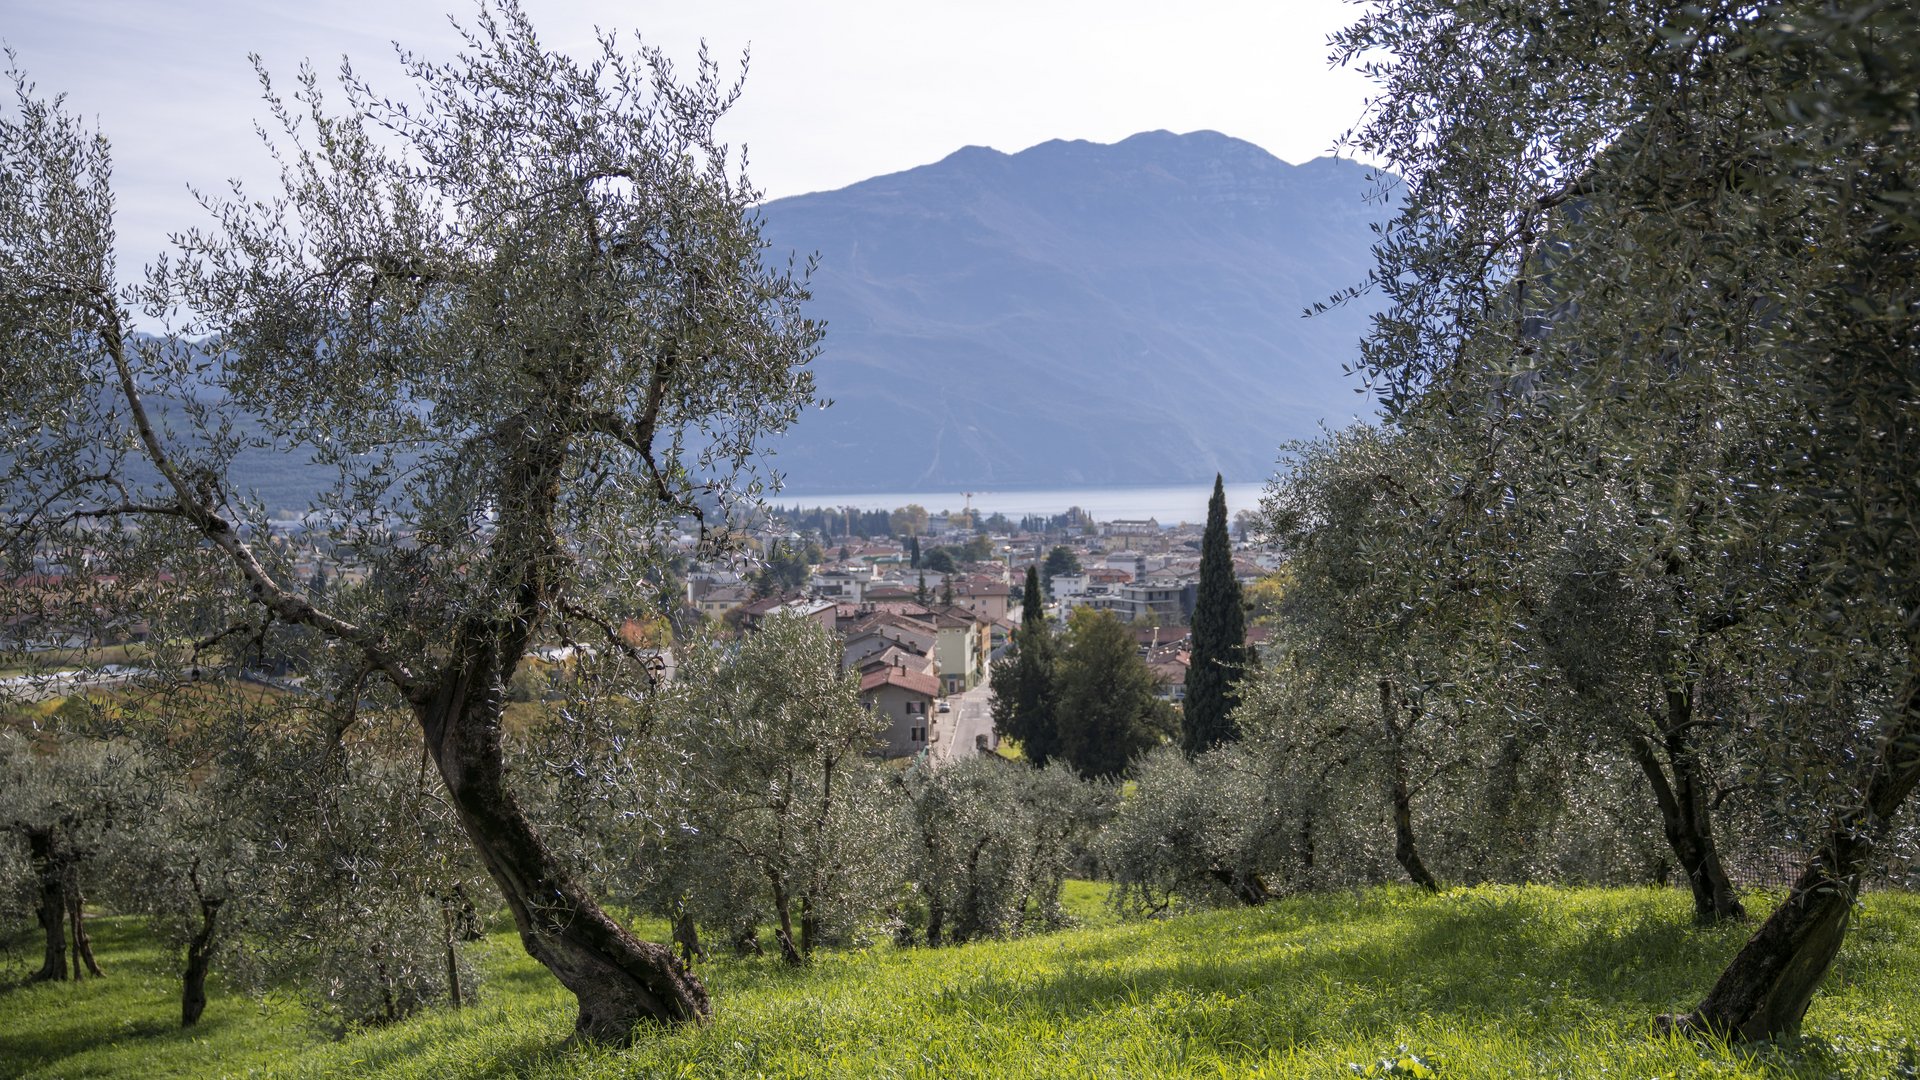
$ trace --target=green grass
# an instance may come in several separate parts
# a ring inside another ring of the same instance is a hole
[[[1396,888],[1287,900],[1256,910],[1219,912],[1149,923],[1097,925],[1065,934],[939,950],[881,948],[828,955],[804,971],[770,960],[713,962],[703,970],[717,1002],[712,1023],[674,1031],[648,1031],[627,1051],[566,1047],[572,1002],[503,934],[484,942],[485,996],[480,1006],[329,1040],[304,1024],[295,1007],[217,994],[194,1034],[175,1031],[174,968],[128,920],[100,920],[97,937],[109,980],[0,993],[0,1076],[485,1077],[1333,1077],[1412,1053],[1445,1077],[1900,1077],[1898,1057],[1920,1034],[1920,896],[1871,895],[1797,1045],[1737,1051],[1652,1035],[1651,1017],[1693,1003],[1746,930],[1692,930],[1688,900],[1680,891],[1483,888],[1431,896]],[[1097,904],[1097,888],[1080,885],[1067,898],[1072,910]]]
[[[1107,883],[1068,879],[1064,884],[1061,893],[1061,905],[1080,928],[1102,927],[1118,924],[1118,916],[1109,901],[1110,887]]]

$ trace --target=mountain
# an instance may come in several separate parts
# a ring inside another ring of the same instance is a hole
[[[1360,164],[1328,157],[1293,166],[1251,144],[1213,132],[1155,131],[1109,145],[1055,140],[1012,155],[970,146],[937,163],[830,191],[775,200],[763,208],[765,233],[776,255],[819,253],[810,313],[828,324],[816,380],[832,407],[807,415],[777,446],[776,464],[796,492],[1179,482],[1266,477],[1282,442],[1372,411],[1341,366],[1353,357],[1371,309],[1363,303],[1304,320],[1303,308],[1365,278],[1370,266],[1371,223],[1384,216]]]
[[[924,490],[1209,482],[1216,471],[1243,482],[1270,475],[1279,444],[1371,410],[1340,366],[1352,357],[1371,308],[1361,303],[1303,320],[1302,308],[1364,278],[1371,265],[1369,224],[1381,216],[1362,166],[1329,157],[1293,166],[1251,144],[1212,132],[1149,132],[1110,145],[1055,140],[1012,155],[972,146],[931,165],[825,192],[771,201],[761,209],[773,257],[819,252],[810,314],[828,323],[816,379],[831,408],[811,412],[772,448],[793,492]],[[249,448],[236,461],[232,475],[275,507],[303,507],[336,476],[301,455]]]

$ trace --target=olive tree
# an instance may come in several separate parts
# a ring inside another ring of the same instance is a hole
[[[1500,441],[1475,436],[1477,413],[1411,408],[1384,430],[1358,428],[1297,446],[1268,496],[1272,524],[1295,551],[1273,651],[1281,662],[1262,675],[1290,711],[1321,717],[1320,732],[1301,745],[1331,774],[1382,776],[1400,862],[1415,882],[1433,882],[1435,864],[1468,879],[1514,879],[1542,875],[1604,881],[1612,876],[1591,858],[1541,845],[1556,835],[1589,854],[1634,843],[1650,824],[1659,829],[1692,890],[1701,922],[1741,914],[1714,829],[1728,799],[1747,790],[1732,719],[1753,704],[1726,675],[1757,671],[1725,638],[1743,621],[1725,605],[1729,590],[1764,578],[1749,544],[1708,552],[1706,537],[1722,531],[1710,485],[1655,484],[1688,468],[1638,454],[1631,481],[1605,461],[1556,470],[1544,448],[1567,449],[1557,426],[1509,414]],[[1662,513],[1675,485],[1691,489],[1691,514]],[[1644,796],[1617,787],[1622,773],[1639,774]]]
[[[1063,763],[1022,773],[1015,786],[1012,817],[1019,827],[1018,839],[1024,849],[1026,888],[1017,903],[1025,924],[1047,930],[1062,929],[1072,923],[1060,900],[1067,876],[1094,863],[1096,842],[1116,811],[1117,787],[1104,781],[1083,779]]]
[[[744,863],[760,879],[782,955],[791,963],[802,963],[824,939],[845,940],[879,918],[896,892],[895,849],[901,838],[898,800],[886,783],[885,768],[873,755],[884,722],[859,702],[857,680],[839,667],[839,649],[831,633],[810,619],[780,614],[763,622],[738,643],[697,648],[681,657],[674,683],[663,695],[662,705],[672,711],[661,734],[678,746],[677,788],[683,797],[672,809],[675,831],[714,859]]]
[[[441,1001],[457,1007],[477,1001],[477,979],[465,946],[479,935],[479,914],[469,900],[484,879],[436,774],[375,740],[359,738],[330,747],[287,739],[265,756],[283,767],[305,763],[312,773],[273,792],[253,791],[253,805],[263,812],[255,821],[255,877],[231,945],[239,976],[259,990],[288,987],[333,1026],[394,1022]]]
[[[1704,559],[1716,500],[1706,491],[1695,493],[1682,536],[1675,538],[1653,500],[1625,498],[1609,483],[1564,487],[1566,527],[1548,550],[1523,554],[1520,561],[1541,564],[1533,573],[1521,573],[1533,633],[1515,636],[1537,653],[1543,693],[1529,703],[1535,711],[1557,715],[1570,732],[1590,731],[1623,752],[1644,778],[1669,849],[1693,895],[1696,921],[1707,923],[1745,915],[1723,857],[1725,801],[1739,792],[1740,752],[1736,714],[1757,703],[1729,680],[1711,676],[1730,667],[1740,680],[1765,677],[1766,665],[1742,662],[1726,638],[1744,619],[1724,601],[1743,586],[1737,552],[1728,546]]]
[[[300,724],[300,712],[312,705],[305,695],[256,696],[213,694],[195,701],[193,716],[172,724],[149,709],[180,708],[184,694],[132,699],[125,726],[145,749],[153,806],[133,828],[137,842],[113,865],[121,909],[145,913],[157,938],[182,954],[182,1025],[196,1024],[207,1005],[206,978],[217,965],[235,982],[263,992],[292,992],[337,1027],[360,1022],[391,1022],[442,1000],[457,1006],[473,1002],[476,983],[464,946],[478,934],[484,874],[463,836],[436,772],[426,769],[400,710],[368,713],[345,725]]]
[[[744,947],[766,920],[784,959],[803,964],[819,945],[855,940],[880,927],[898,892],[902,802],[891,781],[893,774],[874,754],[884,722],[859,701],[857,680],[843,669],[834,636],[814,620],[777,612],[737,640],[693,640],[676,645],[673,679],[645,695],[570,694],[556,703],[561,722],[542,731],[525,767],[539,788],[541,812],[557,835],[619,893],[673,920],[684,951],[698,954],[697,923]],[[590,776],[590,783],[565,791],[555,774]]]
[[[277,190],[204,197],[213,224],[183,231],[137,289],[116,288],[108,144],[19,77],[0,135],[0,344],[9,409],[0,421],[0,495],[9,573],[42,587],[7,591],[22,638],[154,608],[173,609],[184,634],[160,641],[186,667],[194,646],[279,625],[297,628],[330,681],[320,698],[346,710],[366,701],[409,711],[464,832],[507,903],[526,948],[577,996],[582,1038],[625,1039],[639,1020],[683,1021],[707,1015],[707,992],[661,945],[641,941],[601,908],[528,820],[503,767],[506,691],[530,648],[542,642],[592,644],[614,658],[594,669],[605,693],[645,693],[653,667],[618,634],[626,616],[646,612],[669,524],[759,492],[755,449],[814,400],[808,364],[820,331],[800,314],[804,284],[768,259],[753,209],[759,198],[714,130],[739,93],[706,58],[683,79],[660,51],[605,36],[587,63],[548,50],[511,0],[479,11],[456,58],[442,63],[401,51],[405,89],[384,93],[343,63],[336,104],[306,67],[287,96],[263,72]],[[297,545],[276,540],[238,462],[243,452],[310,462],[333,478],[304,514],[311,549],[364,585],[310,592]]]
[[[1135,766],[1133,791],[1121,801],[1114,818],[1100,836],[1100,863],[1113,878],[1115,907],[1127,912],[1160,914],[1179,904],[1236,903],[1249,906],[1262,904],[1282,893],[1279,877],[1300,866],[1299,854],[1289,848],[1295,836],[1289,807],[1274,805],[1272,788],[1284,771],[1270,767],[1251,742],[1233,742],[1190,759],[1170,746],[1149,751]]]
[[[140,824],[157,808],[152,764],[136,747],[119,740],[90,739],[67,733],[53,733],[37,738],[11,730],[0,730],[0,841],[10,850],[0,863],[20,876],[0,887],[29,897],[26,904],[40,928],[42,962],[25,976],[28,982],[74,980],[104,975],[92,951],[84,910],[89,894],[98,900],[122,880],[121,870],[140,845]]]
[[[1499,658],[1462,630],[1485,615],[1493,596],[1480,585],[1486,569],[1471,559],[1432,557],[1435,537],[1450,536],[1470,514],[1444,484],[1448,446],[1358,426],[1294,448],[1283,472],[1270,487],[1265,504],[1275,532],[1292,551],[1284,617],[1292,631],[1284,636],[1276,674],[1322,685],[1299,693],[1332,721],[1327,734],[1348,748],[1347,763],[1367,762],[1388,813],[1397,859],[1410,880],[1428,890],[1439,888],[1439,875],[1427,864],[1418,809],[1453,798],[1450,786],[1473,761],[1489,727],[1486,709],[1476,707],[1499,677]],[[1428,589],[1429,573],[1445,574],[1444,587]]]
[[[1379,89],[1351,143],[1405,178],[1400,207],[1376,248],[1379,264],[1369,283],[1386,297],[1360,361],[1398,419],[1469,424],[1487,449],[1508,446],[1534,419],[1578,435],[1528,448],[1561,473],[1598,459],[1679,560],[1713,560],[1746,543],[1769,573],[1734,581],[1722,604],[1789,663],[1748,687],[1767,702],[1748,744],[1781,790],[1820,808],[1813,846],[1798,880],[1681,1025],[1750,1040],[1795,1031],[1841,944],[1861,878],[1880,861],[1897,812],[1920,780],[1920,549],[1912,540],[1919,421],[1910,376],[1920,328],[1911,126],[1920,85],[1920,18],[1909,5],[1718,2],[1535,8],[1381,0],[1335,40],[1337,57],[1362,64]],[[1535,497],[1487,456],[1456,473],[1455,486],[1491,500]],[[1689,536],[1690,488],[1710,495],[1712,527]],[[1713,449],[1663,477],[1635,462],[1676,462],[1685,443]]]
[[[919,927],[928,946],[1016,935],[1031,928],[1058,929],[1068,921],[1059,899],[1065,877],[1113,810],[1113,785],[1081,778],[1063,762],[1034,770],[992,755],[977,755],[946,763],[918,762],[899,779],[910,801],[910,866],[917,896],[906,931]]]
[[[256,801],[246,798],[244,789],[258,783],[259,776],[228,764],[189,771],[169,766],[159,773],[160,803],[141,827],[138,854],[116,869],[130,885],[129,909],[149,915],[149,928],[166,945],[182,953],[181,1026],[198,1024],[207,1006],[206,983],[218,960],[224,959],[239,931],[246,928],[269,888],[258,845],[264,838]],[[299,933],[296,928],[280,923],[268,932]]]

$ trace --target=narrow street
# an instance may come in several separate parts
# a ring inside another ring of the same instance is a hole
[[[984,681],[973,689],[947,698],[952,710],[946,713],[935,713],[933,726],[935,738],[930,747],[930,754],[935,760],[946,761],[992,749],[996,745],[991,714],[992,692],[990,685]]]

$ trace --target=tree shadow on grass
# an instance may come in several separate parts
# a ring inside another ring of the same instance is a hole
[[[124,1063],[115,1064],[111,1053],[91,1062],[86,1055],[139,1042],[143,1053],[177,1050],[183,1053],[201,1053],[203,1049],[193,1044],[219,1044],[225,1032],[249,1029],[259,1021],[256,1012],[243,1006],[210,1009],[194,1027],[182,1028],[177,1017],[178,998],[167,1001],[176,1011],[171,1014],[134,1016],[105,1024],[99,1012],[82,1000],[74,1001],[75,1008],[36,1008],[33,1026],[0,1032],[0,1078],[58,1066],[57,1075],[68,1077],[119,1074]]]
[[[478,993],[483,996],[490,993],[503,991],[517,995],[563,994],[564,990],[553,974],[543,967],[527,964],[488,969],[485,979],[478,985]]]
[[[1001,976],[986,962],[979,977],[949,984],[936,993],[933,1007],[980,1015],[1038,1015],[1064,1022],[1129,1004],[1151,1004],[1146,1014],[1172,1035],[1271,1046],[1394,1028],[1425,1019],[1449,1026],[1499,1025],[1520,1036],[1549,1036],[1602,1017],[1629,1023],[1693,1002],[1749,928],[1701,932],[1678,909],[1669,917],[1642,907],[1597,913],[1581,923],[1549,899],[1468,890],[1426,900],[1403,910],[1377,908],[1331,922],[1326,904],[1282,901],[1264,909],[1204,918],[1150,939],[1124,934],[1061,948],[1042,972]]]
[[[568,1036],[533,1030],[518,1032],[507,1046],[496,1032],[509,1028],[508,1022],[493,1011],[481,1005],[473,1010],[473,1027],[454,1022],[415,1023],[396,1030],[372,1031],[349,1037],[355,1072],[379,1076],[390,1066],[411,1062],[417,1064],[429,1062],[437,1055],[458,1052],[458,1044],[468,1037],[485,1038],[484,1071],[473,1071],[473,1062],[464,1062],[457,1068],[450,1063],[441,1065],[441,1075],[466,1077],[537,1075],[543,1067],[565,1058],[572,1048]]]

